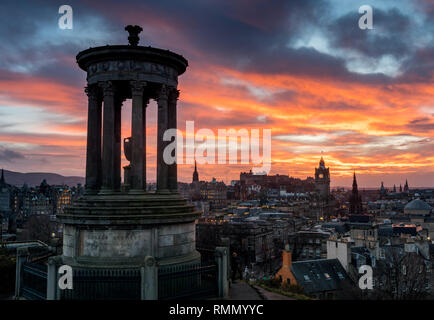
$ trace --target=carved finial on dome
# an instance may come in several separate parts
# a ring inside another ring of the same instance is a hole
[[[129,34],[128,41],[129,39],[129,44],[132,46],[137,46],[139,42],[140,39],[138,35],[143,30],[140,26],[136,25],[129,25],[125,27],[125,29]]]

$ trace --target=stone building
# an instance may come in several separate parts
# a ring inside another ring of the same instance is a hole
[[[326,258],[327,254],[327,247],[326,243],[329,238],[331,234],[328,232],[320,230],[310,230],[308,231],[299,231],[289,237],[289,243],[292,253],[294,260],[299,261],[304,260],[319,259]]]
[[[352,285],[352,282],[347,273],[341,264],[338,259],[323,259],[303,261],[292,261],[291,252],[287,251],[282,251],[282,268],[276,273],[275,278],[280,280],[282,284],[291,285],[298,285],[302,287],[304,294],[319,299],[324,299],[331,300],[339,297],[343,290],[345,284]]]
[[[271,258],[274,250],[273,241],[273,231],[265,226],[261,226],[252,222],[213,223],[207,222],[205,223],[198,223],[196,227],[197,239],[197,247],[204,248],[212,248],[221,243],[223,238],[230,238],[230,244],[231,252],[236,252],[243,266],[249,266],[253,263],[257,263],[261,265],[265,265],[271,262]]]
[[[0,240],[1,242],[1,237],[4,228],[6,232],[7,231],[9,223],[9,219],[11,215],[12,212],[11,207],[11,197],[10,186],[6,183],[4,175],[4,170],[2,169],[0,181]]]

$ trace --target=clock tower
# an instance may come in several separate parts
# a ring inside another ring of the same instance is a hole
[[[326,169],[324,161],[322,156],[318,168],[315,168],[315,188],[316,190],[319,194],[321,199],[328,199],[330,195],[330,177],[329,168],[327,168]]]

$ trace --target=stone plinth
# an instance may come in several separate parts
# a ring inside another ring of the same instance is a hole
[[[115,267],[125,265],[132,267],[142,265],[145,257],[150,256],[155,257],[159,265],[196,262],[201,259],[195,248],[195,222],[198,212],[178,194],[152,194],[132,195],[125,192],[111,195],[86,195],[75,203],[73,207],[66,209],[64,214],[57,216],[64,225],[63,258],[65,263],[78,266],[91,265],[107,267]]]

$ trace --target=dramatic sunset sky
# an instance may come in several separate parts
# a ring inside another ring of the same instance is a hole
[[[333,186],[350,186],[354,169],[361,187],[378,187],[381,181],[388,187],[409,181],[409,186],[434,186],[434,0],[299,0],[217,0],[63,1],[2,1],[0,8],[0,166],[10,170],[24,172],[54,172],[59,174],[84,176],[85,158],[87,98],[83,90],[86,74],[77,67],[75,56],[80,50],[107,44],[128,44],[124,25],[137,24],[143,27],[140,44],[166,48],[181,54],[189,60],[187,72],[179,78],[180,97],[178,127],[184,131],[186,120],[194,120],[196,129],[209,128],[216,132],[218,128],[272,129],[272,161],[271,174],[286,174],[302,178],[313,175],[322,153],[331,173]],[[239,171],[250,170],[250,165],[201,165],[198,170],[202,181],[215,177],[226,182],[239,178]],[[155,181],[156,106],[154,101],[148,109],[148,178]],[[374,7],[374,30],[358,29],[359,7],[366,4]],[[73,7],[73,30],[59,30],[58,25],[58,9],[63,3]],[[123,137],[129,136],[130,103],[126,103],[123,112]],[[179,167],[180,181],[191,181],[193,166],[183,165]]]

